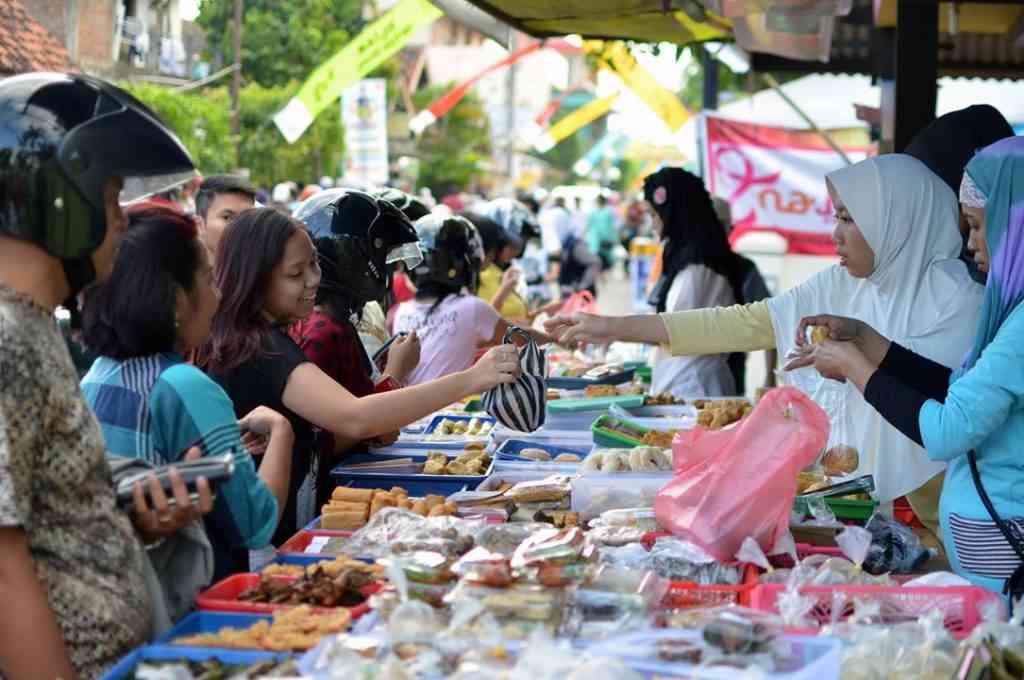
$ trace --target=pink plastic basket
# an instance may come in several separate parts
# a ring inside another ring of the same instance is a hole
[[[937,608],[943,613],[945,627],[954,638],[961,639],[969,634],[982,620],[979,605],[998,599],[998,595],[974,586],[954,587],[820,586],[806,586],[800,589],[802,594],[817,597],[817,602],[809,615],[823,626],[833,622],[832,608],[838,602],[842,602],[842,610],[835,620],[844,621],[854,613],[854,601],[861,599],[881,602],[883,623],[892,624],[913,620]],[[786,589],[783,584],[760,584],[750,592],[750,606],[754,609],[767,612],[778,613],[778,599]],[[837,600],[836,593],[846,596]]]

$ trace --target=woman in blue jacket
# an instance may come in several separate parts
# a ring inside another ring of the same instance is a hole
[[[969,246],[981,271],[989,273],[975,342],[960,368],[954,372],[888,341],[861,321],[831,316],[805,317],[796,331],[805,353],[786,368],[813,364],[825,377],[851,381],[886,419],[912,439],[923,445],[931,459],[949,462],[940,504],[940,519],[950,563],[957,572],[980,586],[1018,597],[1024,592],[1024,463],[1020,449],[1024,436],[1024,295],[1024,137],[1010,137],[983,149],[968,164],[959,195],[970,230]],[[810,347],[803,336],[809,325],[827,325],[830,339]]]

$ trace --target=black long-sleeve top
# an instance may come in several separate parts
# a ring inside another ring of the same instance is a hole
[[[919,445],[923,445],[919,424],[919,413],[925,402],[931,399],[943,402],[948,392],[951,369],[915,353],[893,342],[878,369],[872,376],[865,387],[864,397],[887,421]]]

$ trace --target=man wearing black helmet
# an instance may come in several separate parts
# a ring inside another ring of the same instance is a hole
[[[108,277],[126,220],[118,203],[168,189],[195,173],[184,147],[151,112],[125,92],[92,78],[51,74],[25,74],[0,81],[0,601],[18,616],[0,617],[0,675],[6,678],[94,678],[152,633],[151,601],[143,575],[144,555],[128,516],[116,507],[102,435],[79,390],[77,375],[54,319],[54,309],[93,282]],[[211,508],[209,486],[200,482],[200,505],[194,508],[179,476],[173,492],[179,511],[173,511],[155,478],[149,488],[153,510],[137,486],[134,524],[146,542],[157,542]]]

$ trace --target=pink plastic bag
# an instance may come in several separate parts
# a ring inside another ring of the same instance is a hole
[[[680,433],[673,443],[675,477],[656,496],[655,513],[658,524],[681,539],[697,544],[719,561],[731,561],[746,537],[752,537],[768,552],[788,527],[790,514],[796,493],[797,474],[816,459],[828,439],[829,423],[826,413],[801,391],[789,386],[767,392],[749,416],[732,428],[716,431],[700,427]]]

